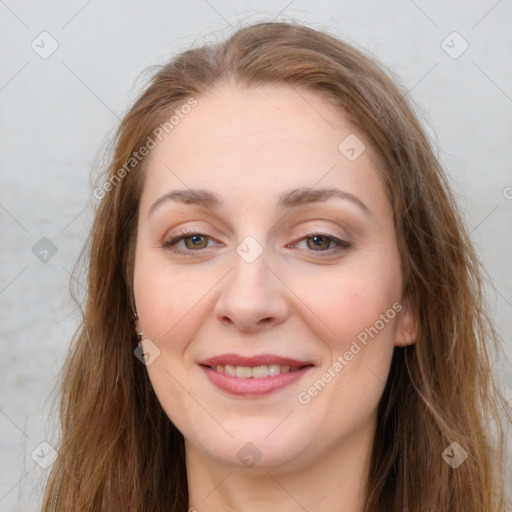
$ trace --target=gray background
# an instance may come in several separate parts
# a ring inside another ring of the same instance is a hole
[[[296,19],[316,28],[327,28],[372,52],[397,75],[419,107],[457,194],[476,245],[489,273],[488,287],[491,310],[504,341],[505,351],[495,363],[508,398],[512,398],[512,271],[512,187],[512,104],[512,0],[451,1],[401,0],[386,1],[258,1],[198,0],[174,2],[155,0],[144,2],[98,1],[39,2],[0,0],[0,173],[0,220],[2,239],[0,282],[1,342],[0,351],[0,511],[22,510],[29,512],[37,510],[48,469],[41,468],[30,455],[36,449],[46,454],[43,442],[53,443],[52,425],[56,421],[49,398],[79,316],[69,293],[70,276],[92,221],[91,171],[103,167],[102,150],[123,114],[141,90],[140,73],[150,65],[160,63],[195,42],[202,41],[213,32],[226,35],[228,25],[275,19]],[[37,258],[32,249],[45,236],[58,250],[45,264]],[[46,30],[59,45],[53,54],[44,59],[39,54],[52,48],[50,38],[39,35]],[[456,30],[464,39],[450,36]],[[470,46],[456,58],[466,43]]]

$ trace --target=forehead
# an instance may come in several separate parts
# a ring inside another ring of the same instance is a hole
[[[231,194],[241,199],[246,192],[254,195],[279,196],[285,189],[304,187],[327,186],[340,187],[365,196],[369,202],[385,201],[384,191],[374,168],[372,150],[362,134],[345,118],[343,111],[318,93],[284,84],[261,86],[249,89],[228,85],[211,89],[208,94],[196,98],[198,104],[179,120],[150,153],[146,168],[147,173],[143,201],[149,196],[153,197],[171,188],[202,187],[216,190],[220,195]],[[355,160],[353,152],[346,154],[347,144],[358,152],[366,148]]]

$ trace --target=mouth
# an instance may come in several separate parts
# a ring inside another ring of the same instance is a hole
[[[271,377],[273,377],[282,374],[295,372],[314,365],[308,364],[300,366],[295,366],[275,364],[251,366],[240,366],[225,364],[227,365],[216,365],[214,366],[202,365],[216,372],[224,374],[231,377],[242,378],[253,378],[257,379]]]
[[[260,397],[287,387],[301,378],[315,366],[314,363],[272,355],[266,355],[251,357],[240,356],[233,354],[221,355],[198,363],[210,382],[217,388],[232,395],[242,396],[246,398]]]

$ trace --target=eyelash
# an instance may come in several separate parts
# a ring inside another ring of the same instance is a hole
[[[167,240],[162,243],[162,248],[177,254],[189,255],[194,252],[200,252],[206,248],[194,250],[189,249],[185,250],[177,249],[175,246],[179,241],[198,235],[211,240],[211,237],[203,233],[191,230],[184,230],[173,237]],[[303,240],[317,236],[322,236],[335,243],[337,245],[333,248],[317,251],[311,250],[308,252],[317,253],[315,252],[322,253],[330,252],[327,256],[332,255],[332,251],[336,252],[345,251],[352,247],[351,243],[328,234],[320,232],[311,232],[303,234],[301,238],[294,243],[295,244]],[[314,257],[326,257],[320,254],[320,255]]]

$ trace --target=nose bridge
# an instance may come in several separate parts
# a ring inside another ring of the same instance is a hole
[[[231,273],[230,286],[239,296],[240,301],[246,293],[254,302],[257,298],[259,294],[265,294],[270,285],[269,278],[270,272],[267,265],[267,256],[263,251],[258,255],[254,255],[254,249],[251,248],[243,252],[244,245],[240,244],[236,251],[236,255],[233,256],[233,270]]]
[[[287,300],[283,292],[282,285],[270,269],[268,265],[268,255],[262,246],[252,237],[246,237],[236,248],[232,256],[232,270],[223,282],[221,292],[215,309],[218,317],[222,322],[230,321],[242,329],[250,329],[262,324],[279,323],[283,321],[288,312]]]

